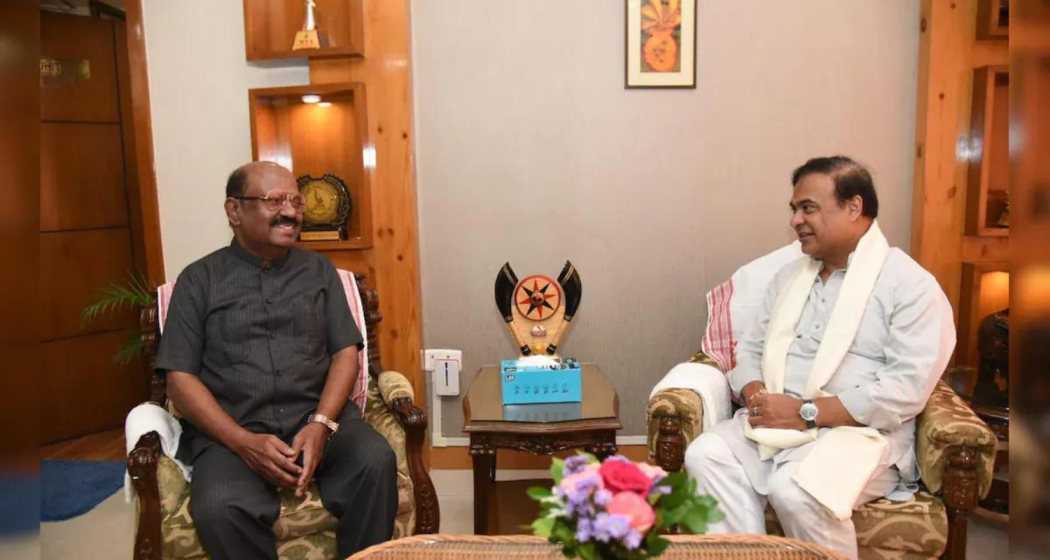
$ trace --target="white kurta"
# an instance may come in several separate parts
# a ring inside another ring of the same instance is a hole
[[[839,368],[822,389],[839,397],[848,412],[859,422],[880,431],[890,443],[883,461],[885,467],[896,466],[898,470],[882,469],[864,495],[866,501],[889,493],[898,485],[887,482],[891,476],[906,484],[919,480],[914,448],[914,418],[920,413],[946,365],[956,341],[951,307],[935,279],[904,252],[891,248],[866,305],[855,337]],[[795,337],[788,350],[784,381],[785,393],[801,395],[846,274],[844,270],[832,273],[826,281],[815,280],[795,329]],[[741,423],[747,420],[738,416],[714,427],[710,433],[720,435],[745,474],[750,490],[764,497],[769,494],[770,480],[786,463],[797,463],[811,450],[812,444],[780,451],[769,461],[760,461],[755,444],[743,436]],[[762,380],[761,364],[766,332],[776,296],[792,279],[793,266],[788,265],[774,277],[754,327],[739,343],[736,354],[738,364],[728,375],[734,396],[751,381]],[[698,479],[703,458],[692,445],[686,459],[686,468]],[[723,509],[735,508],[739,500],[724,500]],[[702,446],[699,439],[693,445]]]

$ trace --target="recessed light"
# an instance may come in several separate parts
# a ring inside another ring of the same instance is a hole
[[[312,104],[321,102],[321,96],[314,94],[306,94],[301,97],[302,102],[308,104]]]

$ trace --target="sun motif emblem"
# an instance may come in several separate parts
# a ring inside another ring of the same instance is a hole
[[[514,293],[514,302],[520,315],[529,320],[540,321],[549,317],[555,313],[561,304],[561,289],[556,281],[549,277],[542,275],[533,275],[525,278],[518,283]]]

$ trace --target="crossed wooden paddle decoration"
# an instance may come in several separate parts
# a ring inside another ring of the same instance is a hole
[[[557,280],[544,275],[531,275],[519,280],[508,262],[504,264],[498,273],[495,282],[495,298],[496,304],[522,355],[526,356],[539,354],[556,355],[558,344],[577,310],[582,296],[582,284],[578,273],[570,261],[566,262]]]

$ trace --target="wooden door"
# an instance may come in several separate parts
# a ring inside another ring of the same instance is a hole
[[[42,350],[44,358],[40,382],[42,442],[51,442],[121,426],[129,409],[145,399],[147,382],[142,363],[119,365],[112,359],[138,323],[132,310],[88,324],[81,323],[80,311],[111,283],[126,281],[130,272],[143,269],[141,232],[134,214],[134,148],[129,116],[127,50],[122,22],[91,17],[41,12],[40,231],[39,235]]]

